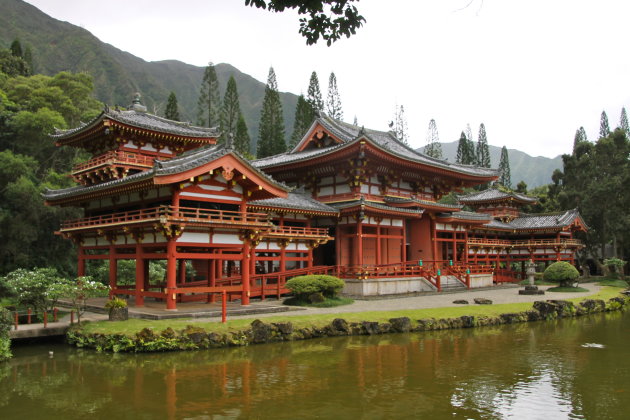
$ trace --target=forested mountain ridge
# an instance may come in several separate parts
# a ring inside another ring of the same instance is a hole
[[[522,179],[527,184],[528,188],[532,188],[551,183],[551,176],[555,169],[562,169],[563,165],[561,156],[550,158],[539,156],[534,157],[524,152],[514,149],[508,149],[512,186],[515,187]],[[457,153],[458,141],[453,142],[441,143],[440,142],[444,158],[451,162],[455,162]],[[500,160],[501,147],[489,145],[492,168],[498,168]],[[424,148],[417,149],[422,151]]]
[[[96,99],[110,105],[128,105],[135,92],[141,92],[143,102],[150,112],[163,115],[168,95],[172,91],[176,93],[182,119],[195,122],[197,113],[197,102],[204,68],[173,60],[149,62],[101,41],[88,31],[72,24],[54,19],[33,6],[20,0],[1,0],[0,5],[0,46],[8,47],[14,39],[18,38],[24,47],[28,46],[32,49],[34,72],[52,76],[60,71],[87,72],[93,77]],[[247,123],[252,141],[252,151],[255,151],[261,107],[265,89],[265,84],[242,72],[227,63],[215,64],[222,96],[225,90],[230,75],[234,76],[238,87],[241,109]],[[287,138],[291,135],[293,124],[297,95],[280,92]]]

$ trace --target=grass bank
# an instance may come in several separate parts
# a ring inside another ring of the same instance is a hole
[[[348,322],[359,322],[367,320],[374,322],[387,322],[392,318],[408,317],[412,320],[429,318],[442,319],[465,316],[486,317],[496,317],[506,313],[524,312],[533,308],[531,302],[489,305],[466,305],[462,306],[390,311],[374,311],[337,314],[324,314],[300,315],[288,317],[280,315],[263,319],[268,323],[284,323],[289,322],[297,329],[309,327],[321,328],[331,323],[334,319],[342,317]],[[82,329],[85,334],[120,334],[132,337],[144,328],[150,328],[157,332],[170,328],[174,330],[181,330],[191,324],[209,332],[224,333],[242,331],[248,328],[255,317],[249,318],[228,319],[225,325],[216,320],[204,322],[188,318],[171,320],[154,320],[132,319],[127,321],[115,322],[104,321],[83,323]],[[595,294],[573,298],[567,300],[575,304],[587,299],[608,300],[619,295],[622,288],[610,287],[605,287]],[[549,296],[540,300],[553,298]]]

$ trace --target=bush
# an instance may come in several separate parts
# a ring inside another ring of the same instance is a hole
[[[4,308],[0,306],[0,361],[8,359],[12,357],[12,354],[10,348],[10,341],[9,332],[13,324],[13,319],[10,312]]]
[[[570,287],[573,282],[579,277],[579,273],[577,269],[572,265],[567,262],[559,261],[550,265],[544,272],[543,278],[547,281],[559,283],[564,287]]]
[[[128,306],[126,300],[118,298],[119,297],[114,297],[106,302],[104,306],[105,306],[106,309],[120,308],[124,308]]]
[[[343,288],[345,283],[337,277],[325,275],[307,275],[295,277],[287,281],[286,286],[298,299],[305,300],[311,295],[316,293],[320,293],[329,298],[335,297]]]

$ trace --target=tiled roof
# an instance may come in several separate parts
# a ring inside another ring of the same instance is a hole
[[[482,191],[458,196],[458,200],[463,203],[471,203],[489,201],[497,201],[512,198],[512,199],[526,203],[533,203],[537,201],[536,198],[513,192],[505,192],[494,188],[490,188]]]
[[[451,218],[455,219],[464,220],[485,221],[490,222],[493,218],[489,215],[484,213],[480,213],[465,211],[462,211],[454,213],[441,213],[437,214],[437,218]]]
[[[294,162],[306,160],[315,156],[324,155],[351,144],[365,137],[378,147],[406,160],[410,160],[430,166],[469,175],[492,177],[498,176],[498,171],[493,169],[451,163],[430,157],[409,147],[397,139],[393,133],[363,128],[337,120],[322,114],[313,124],[320,123],[323,127],[342,141],[342,143],[320,149],[297,152],[299,145],[290,152],[253,161],[254,165],[263,168]]]
[[[86,128],[94,126],[98,124],[105,119],[110,119],[126,125],[149,130],[157,131],[161,133],[171,134],[180,136],[198,138],[216,138],[220,134],[217,128],[209,128],[193,126],[188,122],[181,122],[170,120],[144,112],[140,112],[133,110],[114,110],[106,108],[100,115],[87,123],[83,123],[75,128],[67,130],[58,130],[52,137],[59,140],[66,139]]]
[[[338,210],[314,199],[307,194],[302,190],[296,190],[289,192],[286,198],[279,197],[275,198],[258,200],[251,201],[247,203],[248,207],[261,207],[270,208],[293,209],[303,210],[323,213],[338,214]]]
[[[364,200],[360,199],[361,200],[355,200],[344,202],[333,203],[329,203],[328,205],[337,209],[342,210],[342,209],[355,207],[359,205],[363,205],[367,207],[393,212],[406,213],[418,215],[422,214],[425,210],[417,209],[410,209],[394,207],[389,206],[382,204]]]
[[[244,158],[237,152],[222,145],[212,145],[191,150],[171,159],[164,161],[156,160],[152,169],[145,171],[122,178],[88,186],[78,186],[70,188],[57,190],[46,190],[43,197],[47,200],[56,200],[98,191],[104,190],[121,185],[161,176],[170,175],[184,172],[201,166],[228,154],[233,155],[258,175],[269,183],[287,191],[291,189],[283,183],[278,181],[265,173],[254,167]]]
[[[569,225],[577,218],[581,218],[578,209],[574,209],[563,212],[548,214],[532,215],[534,214],[523,214],[507,223],[497,220],[493,220],[484,226],[484,227],[492,229],[492,228],[504,230],[524,230],[547,229],[560,229]]]
[[[464,205],[455,204],[451,204],[441,203],[425,200],[414,198],[390,197],[385,197],[384,200],[387,203],[414,203],[421,207],[425,206],[426,207],[436,207],[449,208],[456,210],[461,209]]]

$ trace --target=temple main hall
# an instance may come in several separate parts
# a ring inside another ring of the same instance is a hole
[[[394,133],[367,129],[320,115],[299,143],[287,153],[250,161],[228,143],[218,144],[219,130],[168,120],[148,113],[137,98],[127,110],[105,108],[98,117],[73,129],[56,132],[53,137],[59,147],[76,147],[88,152],[92,158],[74,167],[71,175],[78,185],[66,189],[45,191],[44,198],[49,205],[83,208],[83,218],[64,221],[58,233],[76,244],[79,276],[89,275],[89,261],[98,260],[108,263],[111,294],[132,297],[136,306],[143,306],[146,298],[163,301],[166,309],[175,310],[179,302],[214,302],[222,291],[247,306],[253,298],[279,297],[288,292],[284,282],[294,276],[309,274],[330,274],[345,279],[344,294],[360,297],[405,294],[461,288],[487,287],[500,282],[518,281],[526,260],[543,263],[560,260],[574,262],[575,252],[584,245],[573,235],[587,228],[577,210],[556,214],[525,214],[521,207],[534,203],[536,198],[492,188],[465,194],[473,188],[493,183],[499,177],[497,170],[447,162],[424,155],[398,140]],[[135,280],[130,284],[119,280],[118,261],[135,260]],[[167,266],[163,280],[149,277],[150,265],[158,260]],[[449,193],[456,193],[457,204],[442,202]]]

